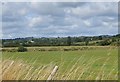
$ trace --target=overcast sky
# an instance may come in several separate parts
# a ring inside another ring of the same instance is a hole
[[[34,2],[30,3],[24,2],[11,2],[3,4],[2,9],[2,26],[3,24],[2,30],[3,34],[3,38],[9,38],[28,37],[56,37],[61,36],[59,37],[70,36],[82,36],[86,35],[90,36],[94,35],[111,35],[118,34],[118,3],[116,2],[100,2],[102,3],[98,2],[75,2],[50,2]]]

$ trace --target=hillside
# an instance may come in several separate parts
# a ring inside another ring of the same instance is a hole
[[[115,46],[119,45],[120,38],[120,34],[115,35],[111,36],[109,35],[93,36],[85,36],[73,37],[67,36],[69,37],[48,37],[50,38],[46,37],[37,38],[31,37],[22,38],[8,39],[2,39],[2,47],[17,47],[21,45],[25,46],[25,47],[40,46],[106,46],[110,45]]]

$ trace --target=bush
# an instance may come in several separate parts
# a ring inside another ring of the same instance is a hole
[[[17,51],[19,52],[23,52],[27,51],[27,48],[24,48],[24,46],[20,46],[20,48],[19,46]]]
[[[108,40],[106,40],[99,42],[99,45],[102,46],[106,46],[111,44],[112,43]]]

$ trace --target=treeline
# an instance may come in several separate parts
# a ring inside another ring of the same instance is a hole
[[[48,38],[44,37],[40,38],[29,37],[23,38],[7,39],[2,39],[2,47],[17,47],[21,45],[26,47],[39,46],[104,46],[111,45],[118,46],[120,43],[119,44],[120,40],[120,34],[116,35],[110,36],[109,35],[95,36],[85,36],[77,37],[73,37],[67,36],[69,37],[64,37]]]

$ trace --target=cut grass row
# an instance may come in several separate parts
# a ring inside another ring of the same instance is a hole
[[[109,48],[113,48],[113,49],[118,47],[116,46],[53,46],[55,47],[51,46],[47,47],[48,46],[44,47],[27,47],[27,50],[31,52],[34,51],[74,51],[87,50],[93,50],[98,49]],[[0,49],[4,52],[17,52],[18,47],[9,47],[5,48]]]

